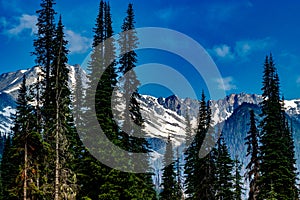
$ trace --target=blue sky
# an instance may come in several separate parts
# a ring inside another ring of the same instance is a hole
[[[291,0],[281,1],[260,0],[252,1],[247,0],[225,1],[209,0],[205,1],[191,0],[182,1],[176,0],[171,1],[157,0],[148,1],[134,0],[130,1],[124,0],[110,0],[115,34],[119,32],[129,2],[133,2],[136,18],[136,27],[162,27],[178,31],[192,38],[204,47],[216,64],[222,77],[222,81],[215,78],[216,89],[223,80],[223,86],[227,94],[244,92],[260,94],[263,64],[266,55],[272,52],[279,72],[281,83],[281,90],[286,99],[300,98],[300,67],[300,47],[299,43],[300,29],[300,2]],[[32,44],[34,38],[36,18],[35,10],[39,9],[39,0],[0,0],[0,41],[1,45],[0,64],[0,73],[33,67],[35,57],[29,55],[33,50]],[[81,64],[90,51],[92,32],[97,14],[99,1],[91,0],[63,0],[56,3],[55,8],[58,13],[62,15],[70,51],[69,64]],[[204,81],[196,75],[189,63],[175,55],[166,52],[145,50],[139,52],[139,65],[154,62],[170,66],[177,70],[187,78],[198,95],[202,89],[207,90]],[[165,96],[171,93],[168,89],[154,85],[145,85],[141,87],[142,92],[158,96]],[[185,97],[190,95],[183,89],[179,96]],[[139,74],[143,84],[143,74]],[[178,70],[184,65],[184,70]]]

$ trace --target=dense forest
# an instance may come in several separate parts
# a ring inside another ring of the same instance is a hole
[[[178,154],[172,144],[172,137],[168,137],[163,163],[162,183],[157,190],[152,179],[153,172],[149,163],[150,157],[145,157],[141,164],[147,173],[126,172],[106,165],[95,158],[90,152],[101,151],[108,146],[104,141],[89,137],[88,132],[92,130],[96,135],[100,130],[87,118],[81,119],[81,111],[92,118],[94,108],[97,120],[108,139],[131,155],[135,153],[147,153],[151,151],[144,132],[134,126],[142,127],[144,122],[140,109],[138,87],[140,83],[133,69],[136,67],[138,57],[135,51],[138,45],[138,37],[135,31],[135,17],[133,4],[129,4],[121,29],[124,34],[116,40],[111,39],[114,34],[112,23],[112,16],[109,2],[100,1],[98,13],[93,30],[92,52],[87,71],[88,82],[86,88],[78,82],[75,89],[77,99],[74,97],[69,87],[68,51],[65,36],[62,15],[57,16],[54,0],[41,0],[40,9],[36,11],[38,18],[36,39],[32,42],[35,49],[32,53],[37,66],[42,66],[42,72],[33,85],[27,85],[25,75],[18,91],[17,108],[11,131],[1,136],[0,145],[1,162],[0,171],[0,199],[6,200],[15,199],[58,199],[91,199],[152,200],[156,199],[169,200],[195,199],[212,200],[238,200],[246,197],[250,200],[262,200],[266,199],[293,200],[299,199],[299,193],[292,127],[286,118],[284,110],[283,97],[281,96],[279,76],[276,69],[272,54],[265,57],[262,81],[262,94],[261,113],[259,117],[251,110],[247,136],[244,140],[249,161],[246,165],[246,171],[243,175],[240,169],[242,165],[238,157],[231,158],[220,126],[212,128],[211,109],[203,91],[199,103],[199,110],[196,130],[192,128],[188,114],[186,118],[186,150],[184,154],[184,162],[180,162]],[[115,87],[121,87],[125,100],[125,112],[120,114],[124,120],[120,127],[113,118],[111,98]],[[117,160],[128,163],[130,169],[137,168],[132,160],[122,160],[125,156],[112,154],[107,159]],[[88,133],[83,137],[78,136],[75,121],[90,129],[79,131]],[[94,106],[81,107],[91,96],[96,101]],[[86,141],[102,148],[89,149],[85,146]],[[209,152],[204,155],[199,154],[199,150],[204,148]],[[117,56],[117,48],[126,53]],[[242,182],[245,175],[248,185]],[[96,94],[92,91],[96,87]]]

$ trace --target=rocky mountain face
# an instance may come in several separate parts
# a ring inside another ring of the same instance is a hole
[[[147,95],[141,95],[140,101],[142,115],[145,121],[145,125],[144,129],[147,134],[147,139],[150,143],[150,146],[153,151],[151,163],[155,171],[154,179],[159,186],[162,164],[162,159],[165,147],[165,141],[170,134],[175,147],[179,149],[181,160],[183,161],[183,155],[185,135],[185,128],[186,126],[185,117],[188,113],[190,117],[192,126],[196,128],[199,104],[198,100],[187,98],[181,99],[174,95],[165,98],[163,97],[157,98]],[[247,162],[246,153],[246,148],[244,145],[244,139],[248,131],[249,115],[249,110],[253,108],[258,118],[260,111],[259,104],[262,100],[261,95],[240,93],[242,94],[231,94],[222,99],[209,101],[212,112],[213,125],[223,124],[223,134],[232,157],[238,156],[245,166]],[[27,83],[30,85],[37,82],[38,74],[42,72],[39,67],[35,67],[25,70],[21,70],[0,75],[0,133],[6,133],[10,132],[10,127],[12,123],[12,117],[15,112],[15,100],[17,96],[17,91],[21,83],[23,75],[27,76]],[[299,158],[300,152],[300,99],[296,100],[286,100],[285,105],[286,113],[290,122],[294,125],[294,136],[297,164],[299,170],[300,168]],[[78,74],[85,84],[86,78],[84,71],[78,66],[69,66],[70,70],[70,89],[75,87]]]
[[[30,86],[36,83],[39,76],[41,80],[41,75],[42,71],[40,67],[36,66],[25,70],[19,70],[15,72],[4,73],[0,75],[0,133],[6,133],[10,132],[10,129],[13,115],[15,112],[15,108],[16,106],[15,101],[18,95],[18,90],[20,87],[24,74],[26,77],[26,85]],[[84,84],[86,81],[85,73],[78,64],[74,66],[69,66],[69,70],[70,70],[69,74],[70,78],[69,83],[70,88],[74,88],[76,84],[76,74],[79,74],[82,78]]]

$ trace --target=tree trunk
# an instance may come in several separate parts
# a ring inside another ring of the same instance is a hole
[[[24,150],[24,181],[23,192],[24,200],[27,200],[27,166],[28,160],[27,155],[28,157],[27,153],[28,155],[27,150],[27,138],[25,143]]]
[[[58,116],[58,112],[56,114],[56,121],[57,119],[56,126],[56,136],[55,134],[56,140],[56,149],[55,147],[56,154],[55,171],[55,200],[59,200],[59,131]],[[57,109],[56,111],[58,111],[58,108]]]

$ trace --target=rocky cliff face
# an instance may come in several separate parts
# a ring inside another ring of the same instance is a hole
[[[149,137],[164,139],[169,135],[174,138],[176,144],[183,142],[185,135],[185,117],[188,113],[192,121],[192,125],[196,127],[199,104],[198,100],[188,98],[182,99],[174,95],[165,98],[163,97],[157,98],[146,95],[142,95],[140,101],[142,109],[142,114],[145,120],[145,130],[148,134]],[[41,71],[40,67],[34,67],[26,70],[21,70],[14,72],[5,73],[0,75],[0,117],[1,121],[0,126],[0,131],[5,132],[9,131],[9,127],[11,123],[11,116],[14,112],[15,104],[15,100],[17,96],[17,92],[22,80],[23,75],[25,75],[27,79],[27,84],[31,85],[37,82],[37,78]],[[242,94],[231,94],[222,99],[208,101],[212,111],[212,119],[214,125],[226,121],[234,112],[238,108],[244,103],[258,105],[262,100],[261,95],[240,93]],[[296,120],[300,121],[300,100],[286,100],[285,105],[286,111],[289,116]],[[74,88],[76,84],[77,76],[79,74],[84,83],[87,81],[85,74],[79,65],[74,66],[69,66],[70,70],[70,87]]]
[[[165,147],[165,141],[170,134],[176,148],[181,152],[184,148],[183,144],[185,139],[185,116],[189,114],[193,127],[196,127],[199,104],[198,100],[188,98],[182,99],[174,95],[165,98],[163,97],[157,98],[147,95],[142,95],[138,102],[140,102],[142,115],[145,121],[145,125],[144,129],[147,134],[147,139],[150,143],[151,149],[153,150],[151,164],[156,173],[154,178],[159,186],[162,164],[162,159]],[[210,100],[209,104],[211,108],[213,124],[224,123],[223,130],[225,139],[232,157],[238,155],[242,162],[247,163],[246,154],[246,150],[244,144],[244,138],[248,132],[249,114],[249,109],[254,109],[257,115],[260,113],[259,104],[262,100],[261,95],[240,93],[242,94],[232,94],[218,100]],[[38,75],[41,71],[39,67],[35,67],[25,70],[21,70],[0,75],[0,133],[8,133],[12,124],[12,116],[15,111],[15,100],[17,96],[17,91],[21,83],[23,75],[26,75],[28,85],[36,83]],[[300,152],[300,99],[294,100],[285,100],[285,107],[288,118],[293,124],[294,128],[294,136],[297,164],[299,170],[300,168],[299,158]],[[76,76],[80,75],[84,85],[87,79],[82,69],[78,66],[70,66],[70,80],[69,85],[73,89],[78,79]],[[183,162],[183,155],[181,154],[181,159]]]

